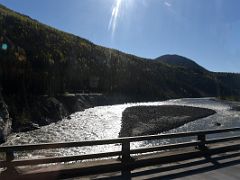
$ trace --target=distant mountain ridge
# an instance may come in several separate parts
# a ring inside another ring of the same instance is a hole
[[[8,46],[8,50],[0,49],[0,85],[3,89],[2,93],[3,97],[8,105],[10,114],[16,121],[33,119],[34,114],[28,114],[29,111],[35,107],[31,106],[36,98],[34,97],[45,96],[56,97],[60,94],[71,92],[99,92],[104,94],[117,95],[128,97],[133,101],[154,101],[173,98],[190,97],[221,96],[240,96],[240,75],[231,73],[216,73],[208,71],[191,60],[177,55],[167,55],[151,60],[124,53],[116,50],[99,46],[85,39],[79,37],[56,29],[43,24],[26,16],[15,12],[1,5],[0,6],[0,28],[0,44],[6,43]]]
[[[172,66],[176,66],[186,68],[198,70],[207,71],[206,69],[199,65],[195,62],[192,60],[182,56],[176,55],[165,55],[161,56],[155,59],[156,61],[164,63]]]

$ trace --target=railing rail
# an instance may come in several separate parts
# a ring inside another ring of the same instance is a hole
[[[49,143],[29,144],[20,145],[4,146],[0,146],[0,152],[5,152],[11,150],[16,151],[35,150],[46,149],[63,148],[76,147],[89,146],[104,145],[117,144],[125,142],[133,142],[150,140],[163,139],[177,138],[195,136],[205,135],[221,133],[236,131],[240,131],[240,127],[236,127],[234,128],[230,128],[214,130],[191,131],[189,132],[172,133],[156,135],[138,136],[134,137],[130,137],[113,139],[100,140],[84,141],[63,142],[55,143]]]
[[[173,149],[187,147],[196,146],[200,149],[204,149],[206,145],[213,143],[229,141],[234,140],[239,140],[240,136],[231,136],[222,138],[212,139],[206,139],[206,135],[213,134],[223,133],[236,131],[240,131],[240,127],[231,128],[214,130],[192,131],[190,132],[174,133],[155,135],[142,136],[134,137],[130,137],[114,139],[98,140],[89,141],[69,142],[52,143],[30,144],[23,145],[5,146],[0,146],[0,152],[6,153],[6,159],[0,162],[0,167],[7,167],[7,170],[11,170],[13,168],[17,166],[32,165],[53,163],[74,161],[81,160],[90,159],[94,159],[106,157],[118,156],[122,156],[122,162],[125,163],[129,162],[131,158],[131,154],[135,154],[142,153],[158,151],[169,149]],[[122,147],[121,151],[110,152],[106,152],[102,153],[71,156],[56,157],[52,157],[33,159],[14,159],[14,152],[48,149],[64,148],[79,147],[88,146],[107,145],[111,144],[120,144]],[[151,140],[167,139],[178,138],[182,138],[185,137],[196,137],[196,140],[187,142],[149,147],[135,149],[131,149],[130,143],[133,142]]]

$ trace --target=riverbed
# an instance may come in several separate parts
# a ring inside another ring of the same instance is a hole
[[[232,110],[230,105],[223,101],[213,98],[186,98],[184,99],[177,99],[158,102],[136,103],[130,103],[108,106],[101,106],[87,109],[83,111],[71,114],[71,119],[64,119],[61,121],[45,126],[33,131],[11,134],[7,141],[7,142],[2,145],[11,145],[28,144],[43,143],[60,142],[79,141],[92,140],[105,139],[118,138],[121,126],[121,119],[124,109],[131,106],[152,105],[181,105],[199,107],[207,108],[215,110],[216,114],[188,123],[182,126],[164,133],[181,132],[212,129],[226,128],[240,126],[240,111]],[[25,158],[35,156],[40,157],[44,156],[45,157],[53,156],[72,155],[102,152],[118,150],[120,149],[120,145],[111,145],[107,146],[88,147],[78,148],[74,148],[38,151],[21,153],[17,154],[17,156]],[[191,140],[182,138],[175,140],[168,140],[170,139],[155,141],[148,141],[130,144],[132,148],[144,146],[150,146],[154,144],[164,144]],[[217,135],[213,136],[217,138]]]

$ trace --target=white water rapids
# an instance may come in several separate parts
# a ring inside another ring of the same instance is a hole
[[[41,143],[58,142],[79,141],[118,138],[121,126],[121,118],[123,110],[129,106],[144,105],[183,105],[208,108],[216,111],[217,113],[211,116],[188,123],[180,127],[167,132],[183,132],[199,130],[213,129],[233,127],[240,126],[240,112],[232,110],[229,104],[225,103],[214,98],[187,98],[185,99],[178,99],[159,102],[137,103],[131,103],[118,105],[94,107],[81,112],[77,112],[71,115],[71,119],[64,119],[61,121],[45,126],[33,131],[12,134],[4,145],[31,144]],[[34,156],[42,156],[46,157],[53,156],[74,155],[120,150],[120,145],[109,145],[107,146],[85,147],[47,150],[28,152],[16,154],[19,156],[26,158]],[[152,141],[148,141],[136,143],[132,143],[130,147],[135,148],[141,146],[150,146],[153,144],[164,144],[175,141],[165,139],[167,140]],[[222,126],[216,126],[216,123],[220,123]],[[178,139],[177,142],[185,140],[183,139]]]

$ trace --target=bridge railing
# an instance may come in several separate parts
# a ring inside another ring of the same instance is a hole
[[[116,139],[96,140],[90,141],[68,142],[51,143],[31,144],[22,145],[4,146],[0,146],[0,152],[4,152],[6,156],[5,160],[0,161],[0,168],[6,168],[9,170],[15,168],[16,166],[35,165],[53,163],[67,162],[81,160],[103,158],[117,156],[121,156],[121,161],[124,163],[130,162],[132,154],[144,153],[158,151],[188,147],[194,146],[200,149],[204,149],[207,144],[230,141],[235,140],[239,140],[240,136],[231,136],[220,138],[215,138],[207,139],[206,136],[210,134],[216,134],[229,132],[240,131],[240,126],[235,128],[221,129],[215,130],[193,131],[189,132],[173,133],[157,135],[153,135],[132,137],[120,138]],[[121,145],[121,151],[117,151],[100,153],[69,156],[46,157],[42,158],[26,159],[15,159],[14,153],[22,151],[27,151],[49,149],[65,148],[76,147],[93,146],[102,145],[109,145],[111,144],[117,144]],[[131,142],[166,139],[179,138],[183,138],[186,137],[195,137],[194,141],[187,142],[155,146],[135,149],[131,149]]]

